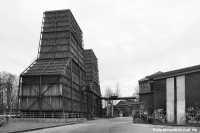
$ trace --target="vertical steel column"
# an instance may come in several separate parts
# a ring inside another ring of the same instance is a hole
[[[87,85],[86,87],[87,91],[86,89],[87,93],[87,119],[89,119],[89,94],[88,89],[89,89]]]
[[[71,112],[73,112],[73,86],[72,88],[73,83],[72,70],[72,51],[71,53],[72,45],[72,41],[71,43],[72,34],[71,36],[72,32],[70,30],[69,32],[69,39],[70,47],[69,45],[70,53],[70,66],[71,80],[70,86],[71,88]],[[71,23],[71,18],[70,20],[70,25]],[[70,17],[71,17],[71,16],[70,15]]]
[[[18,98],[17,101],[18,99],[17,104],[17,112],[19,112],[19,104],[20,106],[19,100],[20,102],[19,98],[21,86],[21,78],[22,78],[20,74],[19,81],[19,85],[17,97]]]
[[[39,42],[38,53],[37,58],[39,58],[40,54],[41,42],[41,36],[43,31],[42,28],[43,30],[44,19],[45,13],[43,13],[42,23],[40,37]]]
[[[71,112],[73,112],[73,82],[72,69],[72,56],[70,59],[70,64],[71,70],[70,68],[71,74]],[[71,44],[70,43],[70,45],[71,45]],[[71,52],[70,51],[70,53],[71,53]]]
[[[102,117],[102,100],[100,100],[100,117]]]
[[[54,38],[53,51],[53,58],[55,58],[55,49],[56,39],[56,35],[57,31],[56,33],[57,20],[57,12],[54,13],[56,13],[56,17],[55,20],[56,18],[55,22],[56,20],[55,25],[54,34]]]
[[[79,73],[79,89],[80,103],[80,111],[82,114],[82,97],[81,88],[82,90],[81,85],[81,79],[82,81],[81,77],[82,79],[81,75],[80,62],[79,51],[78,44],[77,47],[78,59]]]
[[[90,90],[91,96],[91,107],[90,112],[92,117],[93,107],[93,95],[92,90]]]
[[[96,110],[97,108],[96,112],[98,117],[100,117],[100,113],[99,102],[98,97],[96,100],[97,103]]]
[[[152,110],[153,122],[155,118],[154,115],[155,117],[154,112],[154,83],[151,79],[150,84],[150,88],[151,86],[150,90],[153,91],[152,96]],[[140,104],[140,98],[138,99],[139,101]],[[136,100],[137,100],[137,99],[136,98]]]
[[[71,48],[72,50],[72,45],[71,41],[72,35],[71,36],[72,32],[70,31],[69,30],[69,34],[70,38],[69,36],[70,40],[69,38],[70,46],[69,45],[70,53],[70,66],[71,80],[71,85],[70,83],[71,91],[71,112],[73,112],[73,82],[72,69],[72,60],[73,62],[72,57],[72,53]],[[71,20],[70,21],[71,23]]]
[[[175,117],[174,122],[177,123],[177,81],[175,76],[174,78],[174,119]]]
[[[41,74],[40,76],[39,79],[40,77],[39,84],[39,103],[38,101],[39,108],[39,112],[41,115],[42,111],[41,113],[42,107],[42,102],[41,89]]]
[[[65,108],[65,104],[64,100],[65,100],[63,93],[63,75],[61,75],[60,78],[61,78],[61,82],[60,83],[62,87],[61,89],[62,91],[61,95],[62,97],[62,104],[64,119],[65,117],[65,112],[66,112]]]
[[[102,100],[100,100],[102,99],[98,100],[98,109],[99,117],[101,118],[102,117],[101,106]],[[100,97],[99,96],[99,98],[100,98]]]

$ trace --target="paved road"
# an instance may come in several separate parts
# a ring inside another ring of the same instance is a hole
[[[168,133],[175,132],[182,132],[180,133],[187,132],[192,132],[192,129],[200,131],[198,128],[184,127],[172,127],[159,125],[141,124],[133,124],[132,121],[132,117],[120,117],[122,118],[104,119],[100,119],[89,121],[82,123],[72,125],[68,125],[59,127],[44,129],[42,130],[32,131],[28,133],[152,133],[159,132],[155,130],[163,130],[163,131],[159,131],[162,132]],[[184,131],[164,131],[170,129],[175,130],[186,130]]]

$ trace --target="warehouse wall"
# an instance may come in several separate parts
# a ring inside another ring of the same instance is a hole
[[[63,105],[62,104],[62,100],[60,96],[62,95],[62,86],[60,82],[60,76],[43,76],[41,79],[42,83],[40,89],[40,77],[38,76],[27,76],[29,77],[24,76],[22,79],[23,83],[21,87],[21,110],[29,111],[46,110],[44,111],[52,110],[52,108],[55,110],[62,110]],[[43,98],[41,101],[39,97],[40,93],[43,97]]]
[[[161,109],[166,110],[166,79],[162,79],[154,81],[153,85],[154,93],[154,110]]]
[[[186,106],[187,108],[192,107],[196,107],[194,106],[200,107],[200,100],[199,96],[200,92],[200,72],[196,73],[194,73],[186,75],[185,78],[186,82],[185,80],[186,90]]]
[[[187,74],[185,77],[185,84],[186,90],[185,94],[186,106],[186,122],[188,122],[190,124],[200,124],[200,114],[196,112],[200,112],[200,97],[199,99],[200,95],[200,72],[195,73]]]
[[[197,72],[189,73],[193,71],[187,71],[185,75],[179,71],[177,72],[180,72],[175,74],[177,75],[170,75],[173,73],[171,72],[167,75],[168,73],[163,76],[163,75],[155,77],[150,77],[153,81],[151,85],[151,89],[152,93],[146,92],[141,93],[142,91],[140,90],[140,106],[144,110],[148,110],[149,112],[148,108],[152,105],[153,107],[154,115],[154,119],[155,117],[154,123],[165,123],[165,122],[169,123],[186,124],[184,123],[193,124],[200,124],[200,72]],[[152,103],[151,102],[151,98],[149,97],[152,97]],[[142,87],[145,88],[144,84]],[[140,85],[140,89],[141,89],[141,83]],[[178,75],[178,74],[182,74],[183,75]],[[139,83],[141,82],[140,80]]]
[[[140,94],[140,109],[144,110],[142,111],[147,111],[148,113],[148,114],[152,115],[154,110],[153,109],[153,93],[146,93],[144,94]]]

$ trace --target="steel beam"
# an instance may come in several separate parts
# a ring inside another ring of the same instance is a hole
[[[101,97],[97,100],[103,100],[101,99],[108,100],[123,100],[132,99],[136,99],[136,97],[114,97],[110,96],[112,97]]]

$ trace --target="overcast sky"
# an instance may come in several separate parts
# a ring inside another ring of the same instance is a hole
[[[134,92],[134,88],[138,85],[138,80],[146,76],[154,73],[160,71],[164,72],[200,64],[200,0],[53,0],[3,0],[0,5],[0,31],[0,47],[0,71],[6,71],[18,75],[31,64],[37,55],[42,21],[43,12],[49,10],[70,9],[83,32],[84,42],[85,49],[93,49],[98,59],[99,63],[100,83],[102,94],[108,85],[114,90],[117,82],[119,82],[122,96],[131,96]]]

